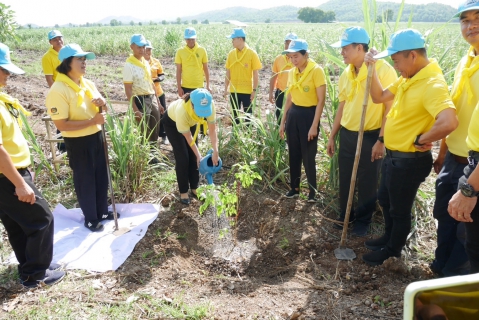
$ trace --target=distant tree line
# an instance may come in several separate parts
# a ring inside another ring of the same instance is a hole
[[[327,23],[332,22],[336,19],[335,12],[331,11],[326,12],[320,9],[318,9],[310,7],[302,7],[298,12],[298,19],[306,23]]]

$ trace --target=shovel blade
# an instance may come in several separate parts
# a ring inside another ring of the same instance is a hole
[[[130,232],[130,229],[126,228],[120,228],[112,233],[114,234],[112,235],[119,236],[120,236],[126,233]]]
[[[334,250],[335,255],[338,260],[354,260],[356,257],[356,255],[352,249],[346,248],[338,248]]]

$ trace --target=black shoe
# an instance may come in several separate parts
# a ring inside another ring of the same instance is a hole
[[[104,227],[100,220],[96,220],[92,221],[85,221],[84,226],[90,230],[90,231],[95,232],[99,232],[104,230]]]
[[[190,199],[188,198],[180,198],[180,203],[184,204],[185,205],[189,205],[190,203]]]
[[[360,223],[355,223],[355,224],[351,233],[353,235],[359,237],[363,237],[367,235],[369,227],[369,225],[367,225]]]
[[[29,288],[35,288],[39,286],[48,285],[52,285],[60,281],[64,278],[66,272],[62,271],[57,271],[47,270],[46,269],[44,278],[40,280],[30,280],[28,276],[25,280],[21,279],[21,282],[24,287]]]
[[[377,251],[382,249],[385,248],[390,238],[385,236],[387,235],[383,235],[382,237],[365,241],[365,243],[364,243],[366,247],[367,248],[373,251]]]
[[[338,223],[334,223],[333,226],[334,229],[341,230],[343,229],[343,224]],[[354,222],[354,217],[350,218],[352,217],[350,216],[349,224],[352,224],[350,223]],[[344,217],[340,218],[337,220],[344,223]]]
[[[101,221],[106,220],[114,220],[114,213],[112,211],[108,211],[108,214],[104,215],[103,214],[99,220]],[[120,218],[120,215],[117,211],[117,218]]]
[[[294,198],[299,196],[299,191],[294,189],[292,189],[284,195],[287,198]]]
[[[62,267],[62,265],[57,263],[53,263],[53,261],[48,268],[48,270],[53,271],[57,271],[61,269]]]
[[[160,163],[160,161],[155,157],[153,158],[150,160],[149,160],[148,164],[151,165],[155,165]]]
[[[309,193],[307,202],[310,203],[316,203],[317,201],[315,197],[315,193],[314,191],[310,191]]]
[[[386,248],[383,248],[383,249],[367,253],[362,256],[362,260],[367,264],[371,266],[377,266],[383,264],[383,262],[389,258],[395,256],[391,254],[390,254]],[[401,257],[399,256],[401,255],[397,256],[395,257]]]

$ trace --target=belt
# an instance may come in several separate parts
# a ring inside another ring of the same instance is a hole
[[[26,173],[24,172],[28,171],[28,168],[17,168],[16,170],[21,174]],[[4,174],[2,173],[0,173],[0,178],[6,178]]]
[[[460,164],[467,164],[469,163],[467,157],[464,157],[456,155],[451,153],[451,154],[454,158],[455,162],[459,163]]]
[[[386,154],[391,157],[394,158],[418,158],[431,155],[431,151],[422,152],[416,151],[418,152],[408,152],[392,151],[388,149],[386,149]]]

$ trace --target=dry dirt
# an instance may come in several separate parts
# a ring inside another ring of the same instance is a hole
[[[201,217],[198,213],[200,202],[196,199],[187,209],[168,195],[169,205],[150,226],[145,238],[141,240],[127,261],[115,272],[108,272],[99,276],[100,282],[113,284],[101,289],[104,301],[119,301],[123,293],[147,292],[158,297],[172,298],[182,293],[185,302],[192,305],[207,301],[214,307],[210,318],[226,319],[402,319],[402,301],[404,289],[410,282],[433,277],[426,263],[410,251],[402,260],[388,261],[382,266],[372,268],[363,263],[360,257],[366,251],[362,242],[380,232],[365,238],[349,238],[347,244],[359,257],[353,261],[337,261],[333,251],[338,245],[341,234],[325,217],[334,218],[335,214],[318,204],[310,204],[303,200],[287,200],[274,191],[255,190],[241,195],[241,212],[236,229],[236,248],[246,248],[243,255],[237,255],[229,260],[221,258],[226,254],[215,250],[220,247],[232,249],[234,233],[220,240],[215,230],[216,219],[213,212]],[[44,99],[47,89],[42,74],[29,75],[12,77],[6,90],[35,114],[29,122],[33,123],[45,114]],[[125,100],[121,80],[121,68],[125,57],[100,57],[88,65],[108,67],[86,77],[95,82],[102,93],[111,99]],[[9,283],[0,288],[1,299],[7,305],[20,295],[23,300],[15,308],[28,308],[30,304],[36,305],[36,298],[29,296],[17,285]],[[222,109],[226,105],[222,96],[224,69],[220,66],[210,66],[215,100]],[[172,59],[163,59],[162,63],[168,75],[163,85],[168,102],[176,99]],[[273,110],[267,99],[269,70],[265,68],[261,73],[260,105]],[[41,52],[16,52],[16,61],[19,66],[39,62]],[[40,138],[45,132],[43,121],[36,121],[35,131]],[[63,281],[76,281],[73,273]],[[376,214],[375,221],[381,222],[380,214]],[[9,317],[4,310],[0,317]],[[137,318],[146,318],[139,313]],[[106,70],[117,75],[106,74]]]

